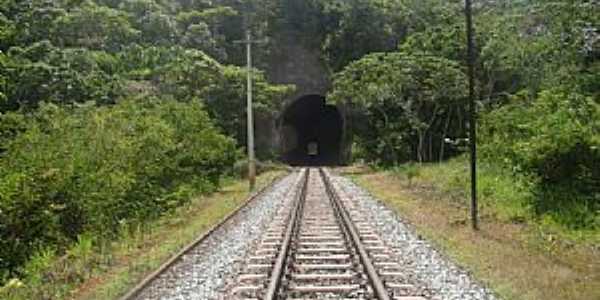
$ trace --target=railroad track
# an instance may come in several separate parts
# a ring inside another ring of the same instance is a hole
[[[278,211],[276,216],[256,244],[252,253],[246,258],[244,266],[233,282],[229,284],[223,292],[221,299],[260,299],[264,300],[283,299],[367,299],[424,300],[429,298],[427,289],[420,288],[418,284],[410,283],[390,248],[388,248],[376,232],[374,223],[366,218],[353,200],[335,187],[331,181],[327,169],[303,169],[303,178],[296,189],[293,201],[288,201]]]
[[[284,179],[280,177],[275,179],[269,184],[263,187],[258,191],[252,195],[230,213],[226,215],[223,219],[208,230],[196,239],[184,247],[152,273],[148,275],[133,288],[120,298],[120,300],[148,299],[161,298],[161,297],[148,296],[143,293],[152,288],[154,284],[163,276],[178,266],[176,265],[184,260],[185,256],[196,250],[196,248],[206,241],[212,234],[226,226],[228,222],[254,202],[256,199],[265,194],[279,182]]]
[[[491,291],[480,285],[465,272],[437,253],[433,247],[415,235],[391,212],[346,179],[331,175],[328,169],[305,168],[295,170],[252,197],[207,233],[190,244],[120,299],[126,300],[181,299],[243,299],[248,300],[283,299],[354,299],[441,300],[460,299],[471,300],[496,299]]]

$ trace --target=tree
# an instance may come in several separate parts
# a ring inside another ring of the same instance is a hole
[[[332,92],[327,96],[331,101],[350,104],[364,111],[368,122],[365,128],[358,128],[356,133],[363,148],[370,153],[370,158],[385,163],[392,163],[409,160],[428,161],[444,158],[444,138],[449,134],[455,136],[463,134],[463,120],[459,117],[460,106],[465,96],[466,85],[465,77],[457,63],[425,53],[414,54],[395,52],[393,53],[374,53],[348,65],[344,70],[335,75]]]
[[[103,67],[110,71],[115,66],[110,66],[110,55],[92,52],[79,48],[61,49],[54,46],[48,41],[43,42],[35,43],[28,47],[12,47],[6,57],[3,71],[6,75],[6,81],[4,92],[6,98],[0,107],[0,111],[15,110],[20,109],[29,110],[37,108],[41,102],[52,102],[58,104],[69,105],[91,101],[99,103],[112,103],[121,94],[118,76],[105,72],[98,63],[103,56],[105,60]]]
[[[49,39],[53,33],[55,20],[64,15],[66,11],[57,1],[41,0],[27,0],[25,1],[16,1],[8,4],[5,8],[7,11],[6,16],[10,18],[16,30],[13,41],[14,45],[24,46],[37,42]]]
[[[239,146],[246,145],[246,113],[245,109],[246,89],[246,69],[235,66],[224,66],[221,71],[215,82],[206,92],[205,98],[207,111],[216,120],[216,124],[223,129],[225,133],[235,138]],[[264,73],[258,70],[253,70],[253,107],[257,118],[267,118],[272,117],[280,110],[284,99],[291,94],[293,90],[292,86],[286,85],[274,85],[269,83],[266,79]]]
[[[405,36],[407,29],[406,17],[399,2],[393,1],[352,0],[347,2],[337,1],[314,1],[323,13],[328,26],[326,33],[321,45],[324,57],[333,71],[338,71],[351,62],[373,52],[387,51],[395,49],[397,45]]]
[[[160,5],[153,0],[129,0],[124,2],[119,6],[120,10],[126,11],[129,15],[129,21],[135,29],[140,31],[141,42],[150,45],[171,45],[176,41],[179,35],[177,24],[173,15],[168,13],[167,8]]]
[[[0,51],[5,51],[16,42],[15,41],[17,34],[17,30],[15,24],[8,19],[4,14],[0,13]]]
[[[67,14],[57,19],[54,24],[56,30],[52,35],[57,45],[69,47],[83,47],[94,50],[104,50],[113,53],[118,51],[126,45],[136,41],[140,34],[139,30],[134,29],[123,12],[109,7],[96,5],[92,2],[86,1],[82,5],[75,8]]]
[[[7,67],[11,64],[9,56],[8,58],[4,53],[0,53],[0,112],[4,111],[3,108],[7,106],[7,99],[8,101],[7,95],[9,87],[8,88],[9,80],[9,72],[7,72]]]
[[[193,48],[204,51],[216,58],[223,58],[225,55],[224,50],[218,47],[216,41],[213,37],[211,31],[206,23],[196,23],[198,24],[193,24],[188,27],[185,34],[182,38],[182,42],[186,47]]]

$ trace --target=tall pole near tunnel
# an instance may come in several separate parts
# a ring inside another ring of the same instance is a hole
[[[254,189],[256,180],[256,167],[255,163],[254,140],[254,124],[253,120],[252,97],[252,76],[251,44],[252,43],[250,29],[246,29],[246,39],[233,42],[237,44],[246,44],[247,72],[247,99],[246,103],[247,121],[247,143],[248,165],[248,172],[249,188],[251,192]]]
[[[252,40],[249,27],[246,31],[246,39],[242,40],[234,41],[234,43],[246,45],[247,67],[247,99],[246,103],[247,119],[247,142],[248,164],[248,171],[249,187],[251,191],[254,189],[256,180],[256,170],[254,142],[254,131],[252,91],[252,63],[251,44],[256,43],[264,43],[264,41]]]
[[[478,230],[478,216],[477,193],[476,155],[476,113],[474,72],[475,60],[474,43],[473,39],[474,33],[472,18],[472,9],[471,0],[465,0],[466,33],[467,37],[467,48],[469,96],[469,132],[470,154],[471,191],[471,215],[472,227],[474,230]]]
[[[247,137],[248,159],[248,170],[249,186],[250,190],[253,190],[255,186],[256,176],[255,153],[254,150],[254,124],[253,119],[252,96],[252,78],[251,74],[252,70],[251,49],[251,34],[249,28],[246,32],[246,41],[247,63]]]

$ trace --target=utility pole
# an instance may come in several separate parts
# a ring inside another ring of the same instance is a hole
[[[264,43],[264,41],[258,40],[252,40],[250,29],[246,29],[246,39],[242,40],[234,41],[234,43],[246,45],[247,65],[247,109],[247,141],[248,163],[248,170],[249,188],[251,191],[255,188],[256,176],[255,151],[254,146],[254,123],[253,119],[252,96],[252,66],[251,45],[253,44]]]
[[[476,160],[476,113],[474,72],[475,60],[474,45],[473,38],[474,32],[472,20],[472,9],[471,0],[465,0],[466,31],[467,39],[467,53],[469,96],[469,130],[470,152],[471,193],[471,215],[472,227],[474,230],[478,230],[478,216],[477,193]]]

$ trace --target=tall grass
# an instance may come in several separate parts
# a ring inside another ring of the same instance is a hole
[[[550,190],[540,196],[536,178],[517,174],[500,166],[480,161],[478,165],[478,182],[477,191],[483,217],[493,217],[506,222],[529,224],[535,226],[540,226],[542,230],[558,232],[567,237],[578,239],[590,239],[600,241],[598,232],[599,228],[593,227],[579,227],[575,225],[581,223],[583,218],[599,218],[597,214],[591,214],[588,208],[581,208],[573,200],[573,205],[562,207],[555,207],[551,210],[541,211],[536,210],[535,205],[538,201],[538,197],[572,197],[577,195],[570,195]],[[443,163],[420,164],[406,164],[392,168],[391,172],[406,179],[409,185],[413,184],[432,185],[461,205],[467,207],[470,193],[470,174],[468,161],[466,156],[462,156]],[[555,204],[562,201],[550,201]]]

